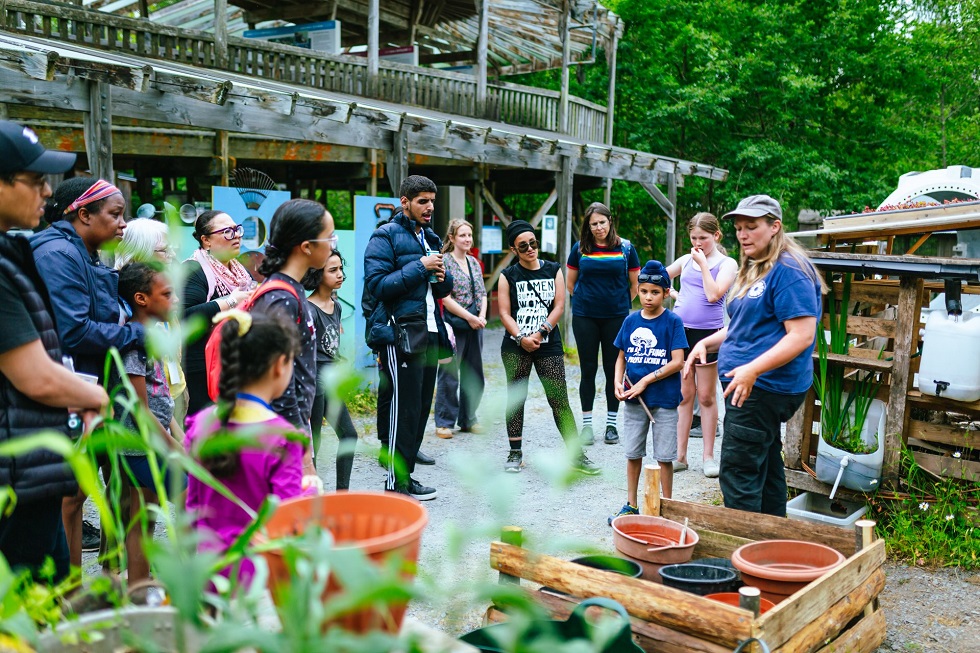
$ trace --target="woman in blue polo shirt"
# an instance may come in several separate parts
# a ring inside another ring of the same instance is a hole
[[[572,299],[572,325],[581,367],[581,379],[579,391],[583,420],[582,439],[584,444],[593,444],[592,412],[596,393],[596,377],[600,347],[604,372],[607,415],[604,441],[608,444],[615,444],[619,439],[616,424],[619,402],[615,395],[615,366],[618,354],[614,341],[637,293],[637,278],[641,267],[636,251],[630,243],[617,235],[609,209],[601,203],[595,202],[588,207],[585,213],[579,241],[573,246],[567,261],[567,283]]]
[[[734,218],[736,234],[741,247],[741,265],[729,295],[730,326],[697,343],[685,364],[684,375],[688,377],[696,360],[705,363],[707,352],[718,350],[719,375],[725,388],[726,409],[720,468],[720,484],[726,507],[781,516],[786,514],[787,489],[781,450],[780,428],[800,407],[812,382],[815,330],[822,307],[823,282],[801,247],[782,230],[782,209],[776,200],[766,195],[755,195],[744,199],[723,218]]]

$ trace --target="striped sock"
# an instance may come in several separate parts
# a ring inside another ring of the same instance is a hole
[[[588,412],[583,412],[582,417],[582,424],[583,428],[592,426],[592,411]]]
[[[617,418],[618,412],[616,411],[607,411],[606,425],[609,426],[616,427]]]

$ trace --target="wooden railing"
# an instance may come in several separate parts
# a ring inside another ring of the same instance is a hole
[[[528,128],[559,132],[559,94],[553,91],[504,82],[488,83],[485,107],[478,106],[475,77],[464,74],[382,61],[377,79],[369,80],[366,59],[353,56],[335,55],[251,39],[232,37],[228,39],[226,65],[212,33],[174,27],[58,3],[47,4],[25,0],[5,0],[1,26],[6,31],[48,38],[146,58],[232,72],[324,90],[423,108],[466,117],[483,118]],[[572,96],[569,100],[568,135],[593,142],[604,142],[606,108]]]

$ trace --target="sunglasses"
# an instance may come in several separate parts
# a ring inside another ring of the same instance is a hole
[[[522,243],[516,246],[517,251],[521,253],[525,253],[531,249],[538,250],[539,244],[537,240],[533,239]]]
[[[244,227],[241,225],[236,225],[216,230],[208,233],[207,236],[214,236],[218,234],[222,234],[226,240],[231,241],[237,238],[241,238],[244,233]]]
[[[329,237],[321,239],[311,239],[307,241],[312,243],[319,242],[324,242],[328,243],[331,247],[331,249],[336,249],[339,241],[339,235],[335,234]]]
[[[638,284],[644,284],[648,283],[662,286],[665,284],[665,279],[662,275],[658,274],[655,275],[643,274],[642,273],[638,275]],[[666,281],[669,285],[669,280]]]

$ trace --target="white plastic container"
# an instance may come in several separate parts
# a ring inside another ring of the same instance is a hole
[[[837,500],[832,500],[822,495],[809,492],[804,492],[787,503],[787,515],[793,519],[817,523],[823,523],[852,529],[854,525],[868,510],[866,505],[849,501]]]
[[[980,401],[980,316],[968,311],[958,318],[948,316],[945,311],[931,311],[926,322],[918,381],[918,388],[923,394],[967,402]]]
[[[881,442],[884,436],[886,404],[880,400],[872,399],[861,435],[862,440],[869,448],[875,446],[874,450],[866,454],[858,454],[850,453],[828,444],[821,435],[818,441],[818,451],[815,471],[818,480],[831,485],[839,485],[855,491],[867,492],[876,490],[880,481],[883,462],[883,448]]]

